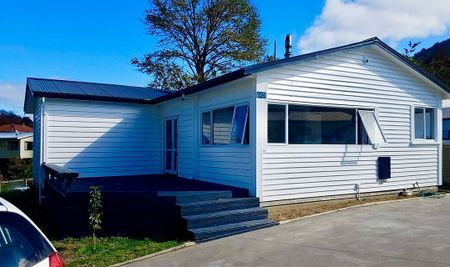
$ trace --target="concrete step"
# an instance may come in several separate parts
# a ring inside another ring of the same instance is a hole
[[[243,209],[233,210],[229,210],[210,213],[194,215],[187,216],[183,216],[187,222],[188,230],[208,227],[217,226],[233,223],[237,223],[242,222],[255,220],[266,219],[268,218],[268,210],[261,208],[258,207],[254,208]]]
[[[215,212],[223,211],[228,210],[235,210],[242,209],[259,207],[259,198],[226,198],[224,199],[212,200],[196,202],[188,203],[181,203],[179,204],[181,211],[181,215],[185,216]]]
[[[262,219],[260,220],[255,220],[243,222],[229,224],[218,226],[208,227],[190,230],[194,237],[196,241],[202,242],[220,238],[232,235],[246,232],[254,230],[273,226],[279,223],[266,219]]]
[[[225,191],[159,191],[158,194],[159,197],[174,197],[177,204],[186,203],[198,202],[202,201],[215,200],[221,199],[232,198],[232,191]]]

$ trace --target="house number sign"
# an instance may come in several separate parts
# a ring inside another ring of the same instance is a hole
[[[266,92],[257,91],[256,96],[257,98],[262,99],[266,99],[267,97],[267,96]]]

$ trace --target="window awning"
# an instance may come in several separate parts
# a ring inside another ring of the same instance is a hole
[[[387,143],[379,123],[375,115],[374,111],[364,110],[358,110],[361,120],[366,131],[370,141],[374,145],[386,144]]]

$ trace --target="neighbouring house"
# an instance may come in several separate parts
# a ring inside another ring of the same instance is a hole
[[[34,179],[42,186],[44,177],[42,163],[50,163],[79,172],[79,178],[161,174],[167,173],[181,177],[248,189],[251,196],[257,196],[264,205],[292,201],[401,190],[416,187],[433,187],[442,185],[442,101],[450,96],[450,89],[411,63],[404,57],[377,38],[312,53],[249,66],[177,92],[163,91],[146,88],[107,84],[34,78],[27,78],[25,112],[34,115]]]
[[[2,124],[4,125],[0,125],[0,132],[13,132],[26,133],[33,132],[33,128],[29,126],[20,124]]]
[[[31,159],[33,156],[33,133],[25,132],[0,132],[0,160],[7,160],[12,157],[17,157],[23,159]]]

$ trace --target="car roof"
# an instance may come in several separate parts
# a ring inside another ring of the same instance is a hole
[[[21,216],[27,220],[30,224],[34,226],[34,227],[45,239],[50,245],[52,247],[53,251],[56,251],[55,247],[53,245],[41,230],[28,216],[15,206],[11,203],[5,199],[0,197],[0,212],[8,212],[15,213]]]
[[[6,205],[5,207],[1,202],[0,205],[0,211],[7,211]]]
[[[24,213],[21,211],[16,207],[5,199],[0,197],[0,209],[3,209],[3,211],[14,212],[14,213],[18,213],[22,215]]]

